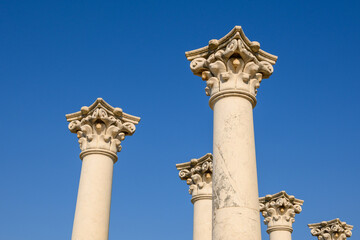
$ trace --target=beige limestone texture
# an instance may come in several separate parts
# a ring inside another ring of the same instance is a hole
[[[101,154],[94,153],[96,154],[90,154],[84,157],[81,172],[74,222],[72,237],[73,240],[98,239],[108,239],[109,221],[110,213],[111,195],[114,158]]]
[[[230,95],[239,95],[248,99],[255,107],[257,90],[260,86],[262,79],[270,77],[273,71],[273,66],[278,58],[260,49],[260,44],[255,41],[251,42],[245,35],[240,26],[235,26],[228,34],[219,40],[214,39],[209,41],[209,45],[199,49],[184,53],[190,62],[190,68],[194,74],[201,77],[206,83],[205,93],[210,96],[210,106],[212,107],[219,97],[220,98]]]
[[[288,195],[284,190],[280,192],[272,195],[267,195],[259,199],[260,205],[260,210],[264,218],[264,222],[267,226],[267,231],[270,236],[270,240],[291,240],[291,234],[293,230],[292,223],[295,222],[295,214],[299,214],[302,210],[301,207],[304,201],[297,199],[292,195]]]
[[[176,164],[177,169],[179,170],[179,176],[181,179],[186,181],[189,186],[189,192],[192,196],[191,202],[194,204],[193,231],[193,240],[211,240],[212,234],[212,154],[209,153],[198,159],[193,159],[187,163]]]
[[[112,182],[113,166],[117,159],[116,153],[121,151],[121,143],[127,135],[132,135],[135,131],[135,126],[140,120],[140,118],[123,113],[122,109],[112,107],[102,99],[98,98],[90,107],[82,107],[81,111],[71,114],[66,115],[67,121],[70,122],[69,127],[70,131],[77,134],[81,150],[80,157],[82,160],[82,166],[76,206],[72,236],[72,240],[108,240]]]
[[[345,240],[349,237],[351,237],[352,233],[353,226],[351,225],[346,224],[346,222],[341,222],[338,218],[329,221],[325,221],[318,223],[312,224],[308,224],[308,225],[311,230],[311,234],[316,237],[320,240]]]
[[[205,93],[210,96],[209,105],[214,111],[213,162],[213,223],[212,240],[261,240],[258,191],[256,163],[253,118],[252,108],[256,105],[256,97],[257,91],[263,78],[268,78],[272,73],[277,57],[261,50],[259,42],[251,42],[245,35],[241,27],[237,26],[220,40],[211,40],[208,46],[185,53],[187,58],[190,62],[190,67],[194,74],[200,76],[206,83]]]

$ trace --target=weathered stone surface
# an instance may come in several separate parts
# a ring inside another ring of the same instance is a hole
[[[207,84],[205,91],[210,97],[209,104],[214,111],[213,170],[213,225],[212,240],[261,240],[258,192],[255,149],[252,108],[256,105],[256,93],[262,79],[267,78],[272,74],[277,57],[260,50],[260,43],[248,41],[241,27],[237,26],[220,40],[211,40],[208,46],[185,53],[187,58],[190,62],[190,67],[194,74],[200,76]]]
[[[78,194],[75,213],[72,236],[72,240],[108,240],[112,184],[113,166],[117,159],[117,154],[121,149],[121,143],[127,135],[132,135],[135,131],[135,126],[140,120],[140,118],[124,113],[120,108],[114,108],[99,97],[90,107],[82,107],[81,111],[71,114],[66,115],[67,121],[70,122],[69,128],[72,133],[76,133],[79,140],[81,151],[80,157],[82,160],[82,166]]]
[[[194,204],[193,234],[193,240],[211,240],[212,232],[212,164],[213,156],[209,153],[198,159],[193,159],[187,163],[176,164],[176,166],[179,171],[179,175],[181,179],[186,181],[189,186],[189,192],[192,196],[191,202]]]
[[[288,195],[284,190],[280,192],[272,195],[267,195],[259,199],[260,205],[260,210],[264,218],[264,223],[268,226],[267,231],[270,236],[270,240],[291,240],[291,234],[293,230],[292,223],[295,222],[295,214],[299,214],[302,210],[301,207],[304,201],[297,199],[292,195]]]
[[[213,158],[211,153],[209,153],[198,159],[192,159],[191,161],[184,163],[176,164],[176,166],[179,171],[179,176],[181,180],[185,180],[189,187],[189,192],[194,199],[199,195],[211,195],[212,189],[212,160]]]
[[[273,66],[278,58],[260,49],[260,44],[255,41],[251,42],[245,35],[241,27],[237,26],[225,36],[219,40],[210,40],[208,46],[195,50],[187,52],[185,55],[190,62],[190,67],[194,74],[201,77],[207,84],[205,90],[206,94],[210,97],[210,106],[212,107],[217,98],[224,94],[241,94],[248,98],[255,107],[257,90],[260,86],[262,79],[270,77],[273,71]]]
[[[94,149],[100,149],[111,152],[115,154],[121,151],[121,141],[123,141],[127,135],[132,135],[136,129],[135,125],[140,121],[140,118],[124,113],[121,108],[114,108],[107,103],[102,98],[98,98],[91,106],[87,107],[85,106],[81,108],[81,111],[66,115],[67,121],[70,122],[68,127],[72,133],[76,133],[79,140],[80,148],[83,151]]]
[[[307,224],[311,230],[311,234],[316,237],[320,240],[345,240],[349,237],[351,237],[352,233],[353,226],[351,225],[346,224],[346,222],[341,222],[338,218],[328,221],[324,221],[320,223],[311,224]]]

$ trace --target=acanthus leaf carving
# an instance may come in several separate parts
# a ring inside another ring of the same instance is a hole
[[[288,230],[292,228],[292,223],[295,222],[295,215],[300,213],[302,210],[301,205],[303,204],[303,200],[295,199],[295,196],[290,196],[284,191],[272,195],[268,195],[259,199],[260,203],[260,210],[264,218],[264,224],[268,225],[268,229],[269,229],[275,226],[286,226]]]
[[[186,56],[190,62],[190,68],[194,74],[201,77],[207,83],[205,91],[208,96],[212,96],[225,90],[240,90],[245,94],[251,95],[252,98],[255,98],[262,79],[269,78],[273,71],[273,66],[278,58],[261,50],[258,42],[252,42],[248,40],[239,26],[237,26],[220,40],[211,40],[208,46],[192,51],[186,52]]]
[[[346,224],[346,222],[341,222],[338,218],[330,221],[324,221],[320,223],[311,224],[307,224],[311,230],[311,234],[316,237],[320,240],[345,240],[348,238],[346,237],[351,237],[352,233],[353,226]]]
[[[204,194],[211,195],[212,177],[212,154],[208,154],[198,159],[193,159],[189,162],[175,165],[179,171],[179,175],[180,179],[185,180],[189,186],[189,192],[193,197],[200,194]]]
[[[113,108],[102,99],[98,98],[90,107],[82,107],[80,112],[66,115],[68,121],[70,122],[68,127],[71,132],[77,134],[79,144],[81,151],[92,149],[99,149],[108,150],[114,153],[121,152],[121,143],[127,135],[132,135],[136,129],[135,125],[140,121],[140,118],[123,113],[120,108]]]

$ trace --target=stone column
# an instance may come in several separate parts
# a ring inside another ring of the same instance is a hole
[[[213,240],[261,240],[261,234],[258,195],[258,190],[252,109],[256,104],[256,93],[263,78],[268,78],[272,73],[277,57],[261,50],[259,42],[252,42],[245,36],[241,27],[237,26],[220,40],[210,40],[208,46],[185,53],[187,58],[190,62],[190,67],[194,74],[200,76],[206,83],[205,93],[210,96],[209,105],[214,111],[213,155],[214,159],[213,166],[214,170],[213,181]]]
[[[293,196],[289,196],[285,191],[282,191],[273,195],[267,195],[259,199],[260,203],[260,210],[265,219],[264,218],[264,222],[267,226],[267,232],[270,236],[270,240],[291,240],[291,234],[293,230],[292,223],[295,222],[295,214],[299,214],[302,210],[301,206],[304,201],[297,199]]]
[[[346,224],[346,222],[341,222],[338,218],[330,221],[324,221],[320,223],[311,224],[307,224],[311,230],[311,234],[316,237],[320,240],[345,240],[348,238],[346,237],[351,237],[352,233],[353,226],[351,225]]]
[[[193,233],[193,240],[211,240],[212,234],[212,154],[209,153],[198,159],[193,159],[189,162],[178,164],[175,165],[179,171],[179,175],[182,180],[186,180],[187,184],[190,185],[189,192],[192,196],[191,202],[194,204]]]
[[[76,206],[72,236],[72,240],[107,240],[108,238],[112,182],[113,170],[113,165],[117,160],[117,152],[121,151],[121,143],[127,135],[132,135],[135,131],[135,126],[140,120],[140,118],[124,113],[121,108],[114,108],[107,103],[99,97],[90,107],[82,107],[81,111],[66,115],[67,121],[70,122],[69,128],[72,133],[76,133],[79,141],[81,151],[80,156],[82,160],[82,166]]]

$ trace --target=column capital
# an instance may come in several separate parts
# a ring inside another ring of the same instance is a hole
[[[117,159],[116,153],[121,151],[121,143],[125,138],[125,136],[132,135],[136,129],[135,125],[139,123],[140,119],[139,117],[134,116],[124,113],[121,108],[115,108],[110,105],[101,98],[98,98],[91,106],[87,107],[85,106],[81,108],[81,111],[66,115],[66,118],[69,123],[68,127],[71,132],[77,134],[79,141],[81,151],[80,158],[82,159],[85,155],[93,153],[99,153],[108,155],[114,159],[115,163]]]
[[[181,180],[185,180],[189,186],[189,192],[192,196],[192,203],[198,200],[205,199],[212,199],[212,163],[213,157],[211,153],[209,153],[198,159],[192,159],[191,161],[184,163],[176,164],[176,166],[179,171],[179,176]]]
[[[324,221],[320,223],[308,224],[308,225],[311,230],[311,234],[316,237],[320,240],[345,240],[348,238],[346,237],[351,237],[352,233],[353,226],[351,225],[346,224],[346,222],[342,222],[337,218],[329,221]]]
[[[272,195],[267,195],[259,199],[260,205],[260,210],[265,219],[264,218],[264,222],[268,227],[267,232],[269,233],[273,231],[288,231],[292,232],[292,223],[295,222],[295,214],[299,214],[302,210],[301,206],[304,201],[297,199],[292,195],[288,195],[284,190],[280,192]]]
[[[209,106],[213,109],[213,104],[220,98],[228,96],[241,96],[247,98],[255,107],[256,103],[256,97],[257,91],[263,78],[269,78],[273,71],[273,66],[276,62],[277,56],[268,53],[260,49],[260,44],[255,41],[250,41],[245,35],[240,26],[235,26],[229,33],[219,40],[214,39],[209,41],[208,46],[184,53],[190,62],[190,68],[194,74],[201,77],[207,84],[205,89],[206,95],[210,96]]]

